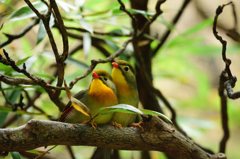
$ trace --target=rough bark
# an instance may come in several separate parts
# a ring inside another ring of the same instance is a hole
[[[152,83],[152,72],[151,63],[152,55],[150,54],[151,50],[150,49],[150,45],[151,41],[150,41],[144,37],[139,38],[141,39],[137,39],[137,45],[138,49],[134,48],[134,55],[136,58],[138,62],[138,64],[136,64],[136,76],[138,87],[139,94],[139,98],[144,108],[154,110],[162,113],[162,110],[157,99],[155,95],[151,90],[146,83],[148,83],[147,82],[144,76],[141,72],[145,70],[142,69],[143,67],[138,66],[140,59],[141,61],[140,57],[143,61],[142,65],[144,65],[146,70],[145,71],[149,78],[151,83]],[[146,0],[131,0],[131,7],[134,9],[142,10],[147,11],[147,7],[148,1]],[[139,27],[135,29],[141,30],[145,23],[148,21],[143,15],[139,14],[135,14],[136,19],[139,25],[136,26]],[[149,34],[150,30],[149,25],[144,31],[144,33]],[[134,29],[135,28],[134,24],[132,21],[132,25]],[[151,101],[151,105],[149,105],[149,101]]]
[[[128,127],[124,127],[123,130],[117,128],[110,125],[98,126],[95,131],[91,126],[84,124],[70,124],[58,122],[36,120],[34,119],[22,126],[16,128],[0,129],[0,151],[19,151],[28,150],[47,145],[80,145],[93,146],[123,150],[152,150],[164,152],[174,158],[183,159],[199,159],[222,158],[226,158],[224,154],[210,155],[197,146],[191,139],[185,137],[170,125],[155,116],[146,116],[145,121],[142,126],[144,128],[144,132],[138,128]]]

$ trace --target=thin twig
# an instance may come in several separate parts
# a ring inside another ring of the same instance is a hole
[[[12,60],[9,56],[7,52],[3,49],[4,54],[6,58],[7,59],[3,58],[0,54],[0,62],[4,64],[5,65],[11,66],[14,70],[20,73],[22,73],[27,76],[30,80],[29,80],[25,78],[15,77],[17,78],[12,78],[1,74],[1,76],[0,80],[12,85],[23,84],[37,84],[39,85],[47,91],[51,91],[51,89],[59,89],[59,87],[55,87],[48,84],[42,78],[32,75],[28,72],[26,70],[25,62],[23,65],[23,69],[21,69],[16,65],[15,61]],[[31,80],[33,81],[30,81]]]
[[[69,89],[71,89],[80,79],[84,78],[89,74],[91,73],[94,68],[95,68],[98,63],[105,63],[113,61],[114,58],[118,56],[124,51],[127,46],[132,40],[132,38],[129,38],[128,40],[124,42],[123,46],[116,51],[116,52],[105,59],[91,60],[91,64],[86,72],[82,75],[76,78],[75,79],[75,80],[69,83]]]
[[[230,5],[231,3],[233,12],[234,20],[234,29],[232,30],[236,30],[237,24],[237,19],[235,10],[234,5],[231,1],[230,3],[220,6],[218,6],[214,20],[213,27],[213,33],[217,40],[219,40],[222,45],[222,58],[225,63],[225,68],[222,72],[220,76],[219,93],[219,94],[221,101],[221,112],[222,126],[224,134],[222,139],[220,143],[220,152],[225,152],[226,150],[226,144],[229,138],[229,133],[230,135],[228,123],[227,103],[227,98],[224,94],[224,87],[227,92],[229,98],[234,99],[239,98],[240,96],[240,92],[233,92],[232,89],[234,87],[237,80],[237,78],[233,75],[232,74],[230,68],[231,60],[226,57],[226,52],[227,42],[220,36],[218,34],[217,29],[216,31],[217,25],[217,21],[218,17],[222,12],[225,6]]]
[[[10,101],[6,96],[3,89],[2,90],[1,80],[0,82],[0,89],[2,93],[2,94],[4,97],[7,103],[13,107],[13,105]],[[1,76],[0,78],[1,79]]]
[[[217,8],[216,13],[214,20],[213,29],[213,33],[216,38],[216,39],[220,41],[222,45],[222,58],[225,63],[225,70],[224,70],[227,74],[228,75],[228,79],[225,83],[224,86],[227,92],[229,98],[234,99],[240,98],[240,92],[233,92],[232,88],[234,87],[236,82],[237,82],[237,78],[233,75],[232,74],[230,69],[231,61],[231,60],[226,57],[226,49],[227,43],[222,37],[218,35],[218,33],[216,29],[217,25],[217,21],[218,17],[222,12],[225,6],[230,5],[231,3],[233,12],[234,20],[234,30],[236,30],[237,24],[237,19],[235,10],[234,5],[231,1],[230,3],[220,6]]]
[[[50,4],[51,4],[54,11],[56,17],[59,24],[59,29],[61,33],[63,42],[63,52],[61,56],[61,62],[64,62],[66,59],[68,55],[68,48],[69,50],[68,39],[66,29],[64,26],[63,19],[62,21],[61,15],[59,11],[58,7],[55,1],[56,0],[50,0]]]
[[[134,39],[137,35],[138,29],[138,25],[139,25],[136,18],[133,14],[130,14],[132,13],[127,10],[126,9],[124,3],[120,0],[117,1],[119,2],[121,6],[120,5],[120,10],[124,11],[127,15],[128,13],[128,15],[132,20],[133,25],[132,25],[134,29],[133,37]]]
[[[229,80],[230,79],[232,78],[232,74],[230,68],[229,69],[231,62],[231,60],[226,58],[226,50],[227,42],[225,40],[224,41],[222,37],[218,35],[218,33],[216,29],[217,25],[217,20],[219,15],[221,14],[224,7],[230,4],[232,4],[232,2],[229,3],[221,6],[220,6],[217,8],[216,13],[214,20],[213,29],[213,33],[217,40],[219,40],[222,45],[222,58],[226,65],[225,64],[225,69],[228,75]]]
[[[69,153],[71,157],[71,159],[75,159],[75,157],[72,149],[71,146],[66,146]]]
[[[111,32],[103,32],[93,31],[94,34],[101,35],[113,36],[118,37],[128,37],[132,36],[131,32],[130,34],[122,34]],[[66,29],[69,30],[74,30],[84,32],[90,32],[88,30],[81,28],[73,27],[69,27],[65,26]]]
[[[161,39],[160,42],[156,48],[151,51],[152,57],[154,57],[159,49],[160,49],[165,42],[169,36],[171,32],[171,29],[168,29],[164,34]],[[173,27],[178,21],[186,7],[191,0],[185,0],[179,10],[178,13],[174,18],[172,22]]]
[[[145,29],[149,27],[157,18],[158,16],[162,14],[162,10],[160,9],[161,5],[167,0],[158,0],[155,7],[156,12],[153,16],[149,21],[146,21],[146,22],[142,28],[141,31],[140,30],[137,36],[140,37],[144,34]]]
[[[39,19],[37,19],[32,22],[25,28],[21,31],[20,32],[20,33],[13,35],[4,33],[6,34],[3,34],[9,38],[5,41],[1,43],[0,44],[0,48],[1,48],[9,44],[13,41],[17,39],[22,37],[23,36],[29,31],[36,25],[39,23]]]
[[[24,3],[28,3],[27,4],[36,15],[41,19],[43,19],[44,15],[39,12],[38,11],[32,4],[29,0],[23,0],[26,2]]]

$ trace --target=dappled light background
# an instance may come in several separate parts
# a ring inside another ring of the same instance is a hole
[[[183,0],[167,0],[162,7],[163,13],[151,26],[151,36],[155,38],[151,44],[152,48],[157,46],[162,35],[169,26],[172,30],[170,36],[152,60],[152,66],[154,86],[159,89],[168,100],[174,108],[177,114],[177,121],[185,131],[195,142],[204,147],[213,150],[216,154],[219,150],[219,146],[223,133],[221,126],[220,105],[220,99],[218,95],[218,89],[219,77],[225,66],[224,62],[222,61],[221,50],[222,45],[215,38],[212,32],[213,19],[215,15],[216,8],[220,5],[230,2],[226,0],[192,0],[184,11],[176,26],[172,26],[170,22],[179,10]],[[39,25],[37,25],[23,37],[14,41],[10,44],[4,47],[7,51],[13,60],[26,59],[25,63],[29,72],[35,74],[44,79],[56,79],[51,75],[55,67],[52,63],[55,61],[47,35],[40,43],[36,44],[39,30]],[[97,0],[87,0],[81,8],[81,13],[78,13],[70,7],[67,9],[76,14],[68,14],[65,8],[60,8],[63,17],[70,18],[78,18],[82,15],[87,23],[93,27],[93,30],[101,32],[120,31],[125,34],[131,33],[131,20],[125,13],[116,11],[120,6],[116,0],[101,1]],[[83,42],[69,37],[69,42],[70,50],[80,43],[83,43],[83,48],[67,59],[66,64],[65,80],[68,83],[74,80],[77,76],[82,75],[90,64],[91,59],[106,58],[103,54],[94,47],[91,47],[91,41],[89,33],[83,33]],[[227,57],[232,60],[231,70],[236,77],[240,79],[240,50],[239,43],[235,42],[230,38],[226,36],[227,30],[233,28],[234,22],[231,7],[227,6],[219,17],[218,28],[219,33],[227,42]],[[228,108],[230,132],[230,138],[227,144],[226,154],[228,158],[238,158],[240,146],[239,144],[240,138],[239,134],[240,128],[240,99],[235,100],[228,100]],[[0,43],[7,39],[3,33],[16,34],[20,32],[31,20],[30,18],[11,22],[7,17],[15,10],[25,4],[24,1],[13,1],[7,5],[0,4],[0,10],[5,12],[0,12],[0,25],[2,28],[0,31]],[[60,111],[49,98],[47,93],[43,93],[37,101],[35,105],[41,108],[47,114],[52,116],[56,119],[60,116]],[[95,35],[94,36],[105,39],[108,45],[103,46],[112,53],[116,51],[128,37],[101,36]],[[89,158],[92,154],[94,147],[75,146],[73,149],[74,153],[77,158]],[[8,127],[14,127],[22,125],[32,118],[39,119],[50,120],[44,115],[19,115],[19,119]],[[57,146],[48,156],[54,156],[57,158],[70,158],[65,146]],[[79,81],[71,91],[72,95],[89,86],[91,77],[90,75]],[[135,59],[131,57],[133,49],[131,44],[129,44],[124,54],[119,57],[125,59],[129,57],[132,64],[135,64]],[[131,156],[136,159],[140,157],[139,151],[121,151],[121,157],[128,158]],[[52,28],[57,45],[60,53],[62,48],[62,41],[61,36],[56,28]],[[2,87],[9,93],[16,91],[12,98],[17,102],[21,87],[12,91],[10,86],[2,83]],[[64,20],[65,25],[71,27],[84,27],[82,23],[69,20]],[[0,127],[4,122],[12,113],[0,112]],[[154,14],[156,0],[149,0],[149,15]],[[104,69],[111,72],[111,63],[97,65],[96,69]],[[152,159],[165,158],[163,154],[159,152],[151,152]],[[240,6],[240,1],[233,0],[235,5],[238,19],[240,19],[240,13],[238,9]],[[23,87],[33,93],[36,89],[43,91],[40,87],[27,86]],[[161,101],[159,101],[165,114],[170,118],[171,114]],[[61,94],[62,100],[66,103],[69,101],[64,90]],[[131,8],[128,0],[123,0],[127,9]],[[0,105],[5,105],[5,100],[0,94]],[[240,90],[240,85],[238,80],[234,89],[236,91]],[[75,1],[64,1],[67,3],[76,7]],[[12,76],[23,76],[18,73],[12,72]],[[33,112],[38,112],[31,107],[28,111]],[[1,65],[0,72],[6,68]],[[38,150],[44,150],[43,147]]]

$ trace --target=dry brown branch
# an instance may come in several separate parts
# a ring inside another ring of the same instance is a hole
[[[57,78],[57,87],[61,87],[63,83],[64,77],[64,62],[66,59],[68,55],[68,40],[66,31],[57,5],[55,1],[53,0],[50,1],[49,5],[46,4],[48,3],[44,3],[48,6],[48,10],[46,14],[42,14],[38,12],[38,11],[32,4],[29,0],[25,0],[25,1],[27,4],[42,21],[44,25],[46,31],[56,60],[58,73]],[[63,43],[63,52],[61,56],[58,51],[58,50],[53,34],[49,25],[50,17],[53,11],[54,12],[54,14],[59,24],[59,29],[62,35]],[[54,89],[53,91],[52,89],[50,93],[48,90],[48,94],[50,98],[59,108],[61,110],[65,105],[60,101],[59,96],[61,92],[61,89]]]
[[[111,32],[103,32],[93,31],[93,34],[101,35],[105,35],[119,37],[129,37],[133,35],[131,34],[122,34]],[[84,32],[90,32],[87,30],[82,28],[76,27],[69,27],[65,26],[66,29],[69,30],[74,30]]]
[[[145,23],[143,27],[142,27],[140,32],[138,33],[138,37],[141,37],[144,33],[145,29],[149,27],[157,18],[158,16],[162,14],[162,10],[160,9],[161,5],[167,0],[158,0],[155,7],[156,12],[150,20]]]
[[[28,150],[47,145],[78,145],[95,146],[107,148],[126,150],[152,150],[165,152],[174,158],[183,159],[205,159],[226,158],[224,154],[210,155],[194,144],[194,142],[188,138],[185,137],[172,127],[164,122],[156,116],[145,116],[143,126],[144,132],[137,128],[130,128],[124,127],[123,130],[117,128],[110,125],[100,126],[99,125],[95,131],[90,125],[82,124],[69,124],[65,123],[36,120],[32,120],[24,125],[17,128],[4,129],[0,129],[0,143],[1,141],[0,150],[3,151],[15,151]]]
[[[165,32],[160,40],[160,42],[156,48],[154,48],[151,52],[153,58],[157,53],[158,51],[166,41],[169,36],[171,32],[171,30],[169,27],[168,30]],[[172,22],[173,27],[178,21],[185,9],[188,4],[191,0],[184,0],[184,2],[183,2],[181,7],[180,8],[178,12],[178,14],[176,14]]]
[[[222,45],[222,59],[225,63],[225,67],[220,76],[219,89],[218,89],[221,102],[221,116],[223,132],[224,132],[223,137],[220,143],[220,148],[219,152],[225,152],[226,150],[226,145],[230,135],[228,123],[227,103],[227,99],[225,94],[224,93],[224,87],[227,92],[228,97],[231,99],[236,99],[240,97],[240,92],[233,92],[232,88],[234,88],[236,81],[237,83],[237,79],[231,72],[230,66],[231,64],[231,60],[227,58],[226,53],[227,45],[227,41],[223,39],[219,34],[218,36],[217,27],[217,21],[218,17],[222,12],[225,6],[230,5],[232,5],[232,8],[234,20],[234,29],[236,32],[237,23],[237,19],[235,10],[234,5],[232,2],[228,2],[230,3],[219,6],[216,10],[216,14],[214,18],[213,28],[213,33],[215,37]]]
[[[21,31],[19,31],[21,32],[15,35],[5,34],[7,33],[3,34],[9,38],[5,41],[1,43],[0,44],[0,48],[1,48],[9,44],[16,39],[21,38],[23,36],[29,31],[36,25],[39,23],[39,19],[37,19],[32,22]]]
[[[1,74],[0,75],[0,81],[1,81],[7,84],[12,85],[26,84],[27,85],[34,85],[35,83],[34,81],[28,78],[18,77],[14,77],[14,78]]]

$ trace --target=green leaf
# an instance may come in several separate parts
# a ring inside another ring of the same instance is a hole
[[[70,9],[77,11],[77,8],[69,3],[63,2],[65,1],[58,0],[56,1],[59,6],[66,12],[70,12]]]
[[[92,34],[93,34],[93,29],[92,24],[91,26],[88,22],[84,21],[86,20],[82,18],[82,19],[79,20],[80,23],[82,27],[88,31]]]
[[[75,0],[75,3],[77,7],[82,7],[85,2],[85,0]]]
[[[0,70],[3,71],[7,71],[9,68],[10,67],[5,65],[1,63],[0,64]]]
[[[44,25],[42,20],[40,20],[38,33],[36,45],[38,44],[42,41],[46,34],[47,33]],[[54,24],[54,17],[51,13],[49,24],[50,29]]]
[[[46,30],[42,20],[40,20],[39,24],[39,28],[37,36],[37,40],[36,45],[42,41],[46,34]]]
[[[65,61],[65,63],[74,65],[75,66],[81,69],[86,70],[87,70],[89,66],[86,64],[80,61],[74,59],[70,56],[69,55]],[[53,52],[49,51],[45,51],[41,53],[43,54],[41,55],[48,56],[54,58],[56,57],[54,56]]]
[[[111,10],[112,15],[115,16],[121,14],[125,13],[124,12],[118,8],[114,8],[116,9]]]
[[[91,47],[91,37],[89,33],[85,32],[84,34],[83,32],[83,48],[85,57],[89,54]]]
[[[119,49],[119,48],[118,44],[117,46],[115,42],[107,39],[105,39],[105,41],[107,44],[109,46],[115,51]]]
[[[108,107],[104,107],[99,109],[99,113],[103,115],[106,114],[116,112],[132,113],[143,114],[140,110],[130,105],[124,104],[119,104],[114,106]],[[116,109],[114,110],[108,110],[110,109]]]
[[[150,20],[149,18],[149,14],[150,15],[152,16],[152,12],[151,15],[150,12],[147,12],[143,10],[132,9],[128,9],[128,11],[129,11],[133,14],[140,14],[146,18],[146,19]]]
[[[29,150],[25,152],[27,152],[37,154],[41,154],[41,153],[35,150]]]
[[[5,121],[7,116],[8,116],[8,113],[6,112],[0,112],[0,127],[2,127]]]
[[[10,0],[1,0],[4,2],[1,2],[7,4],[12,1]]]
[[[110,33],[121,34],[119,35],[123,34],[123,31],[121,29],[117,29],[110,31]]]
[[[174,30],[174,26],[165,20],[163,16],[159,16],[157,19],[163,24],[170,30],[173,31]]]
[[[211,19],[208,19],[192,27],[183,33],[183,35],[190,35],[199,31],[213,24],[213,18],[209,18]]]
[[[151,110],[144,109],[140,109],[141,112],[145,114],[152,115],[156,115],[161,117],[162,118],[163,118],[168,121],[172,124],[174,124],[172,122],[168,117],[161,113]]]
[[[9,22],[17,21],[20,20],[32,17],[35,17],[36,15],[31,9],[28,5],[25,5],[16,10],[10,15],[6,18],[11,19]],[[42,13],[43,12],[47,11],[48,8],[47,7],[44,3],[40,1],[37,1],[32,3],[35,8],[40,12]]]
[[[3,112],[10,112],[18,114],[34,115],[44,115],[49,116],[47,114],[41,113],[33,113],[22,110],[12,111],[12,108],[7,106],[1,106],[0,104],[0,111]]]
[[[103,10],[107,10],[111,9],[115,7],[118,7],[119,9],[120,5],[119,2],[114,0],[115,1],[101,1],[101,3],[99,3],[99,0],[87,0],[84,5],[84,7],[88,8],[88,9],[90,8],[92,10],[100,10],[101,8],[101,12]],[[130,0],[122,0],[123,3],[126,3]]]
[[[31,56],[29,56],[16,62],[16,65],[19,66],[28,60]],[[8,75],[14,71],[14,70],[11,66],[9,69],[5,71],[5,75]]]
[[[17,152],[10,152],[11,155],[13,159],[21,159],[21,157],[19,153]]]
[[[82,70],[87,70],[89,66],[86,64],[80,61],[74,59],[70,56],[68,56],[65,62],[66,63],[74,65],[79,68],[84,69]]]
[[[16,90],[12,91],[13,90],[9,91],[6,93],[6,97],[8,98],[11,103],[15,103],[19,96],[20,96],[21,92],[21,90]],[[3,125],[6,118],[8,114],[8,112],[1,112],[0,110],[0,127],[2,127],[2,125]],[[7,103],[6,105],[8,105]]]

